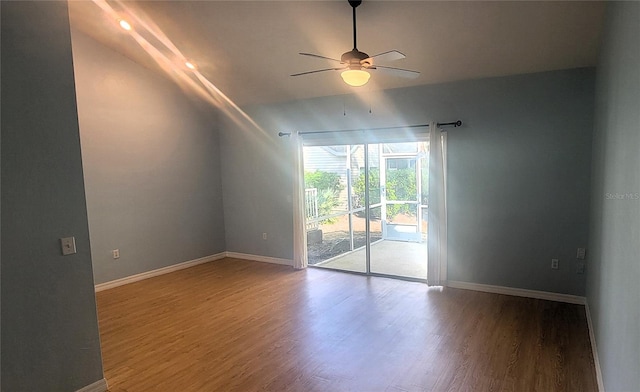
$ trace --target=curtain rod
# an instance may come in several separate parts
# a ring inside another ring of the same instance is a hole
[[[347,130],[325,131],[314,131],[300,132],[299,134],[303,135],[308,134],[321,134],[341,132],[350,132],[365,131],[388,130],[414,128],[429,127],[429,124],[420,124],[416,125],[401,126],[389,127],[372,128],[354,129]],[[461,120],[456,121],[443,123],[437,123],[438,127],[444,126],[448,126],[459,127],[463,124]],[[290,136],[292,132],[279,132],[277,136]]]

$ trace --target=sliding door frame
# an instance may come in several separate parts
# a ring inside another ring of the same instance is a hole
[[[322,266],[322,267],[310,264],[309,267],[326,269],[331,270],[367,276],[371,276],[384,277],[417,282],[426,283],[427,279],[400,275],[386,274],[372,271],[371,266],[371,210],[379,206],[381,209],[385,208],[382,195],[380,202],[375,205],[371,205],[371,166],[370,168],[371,159],[370,148],[377,145],[379,152],[378,162],[380,166],[385,162],[381,152],[381,146],[386,142],[377,142],[373,143],[363,142],[365,143],[346,144],[348,150],[355,145],[359,145],[363,146],[364,158],[364,207],[360,207],[354,210],[351,203],[351,190],[352,186],[351,181],[351,171],[347,171],[347,181],[348,207],[347,212],[349,221],[351,249],[354,251],[353,247],[352,214],[359,210],[364,211],[365,223],[365,272],[356,271]],[[424,138],[420,138],[423,140],[395,140],[390,143],[407,142],[413,142],[417,143],[424,142]],[[419,217],[421,211],[417,211],[418,227],[421,223]],[[384,192],[383,184],[379,184],[380,193]],[[419,176],[419,168],[416,167],[416,175]],[[420,201],[418,200],[417,210],[420,210]],[[416,165],[420,163],[416,155]],[[314,144],[314,146],[321,146],[326,144]],[[406,154],[400,154],[403,156],[410,156]],[[379,177],[379,182],[383,179]],[[347,152],[347,156],[351,155]],[[420,181],[419,177],[416,181]],[[416,230],[420,230],[419,226]]]

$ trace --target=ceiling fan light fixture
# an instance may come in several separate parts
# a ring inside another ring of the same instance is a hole
[[[354,70],[350,69],[342,72],[341,76],[345,83],[351,86],[356,87],[362,86],[366,84],[370,78],[370,74],[363,70]]]

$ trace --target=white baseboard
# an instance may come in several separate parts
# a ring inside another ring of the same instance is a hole
[[[583,305],[585,305],[586,301],[585,297],[564,294],[524,289],[500,286],[488,285],[475,283],[456,281],[448,281],[447,284],[448,287],[486,292],[500,294],[524,297],[561,302]]]
[[[234,252],[226,252],[226,257],[235,258],[252,261],[256,261],[269,263],[276,264],[292,266],[293,264],[293,260],[256,255]]]
[[[103,378],[76,391],[77,392],[106,392],[108,389],[108,385],[106,379]]]
[[[598,388],[598,392],[605,392],[601,369],[599,359],[593,324],[589,307],[588,300],[585,304],[585,310],[587,321],[592,351],[596,373]]]
[[[201,264],[221,259],[227,256],[225,251],[217,254],[208,256],[161,268],[126,277],[119,279],[95,285],[95,291],[97,292],[113,288],[146,279],[180,270]]]

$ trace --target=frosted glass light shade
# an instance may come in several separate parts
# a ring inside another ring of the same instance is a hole
[[[344,82],[351,86],[357,87],[365,85],[368,81],[371,75],[367,72],[362,70],[346,70],[341,73],[341,77],[343,78]]]

